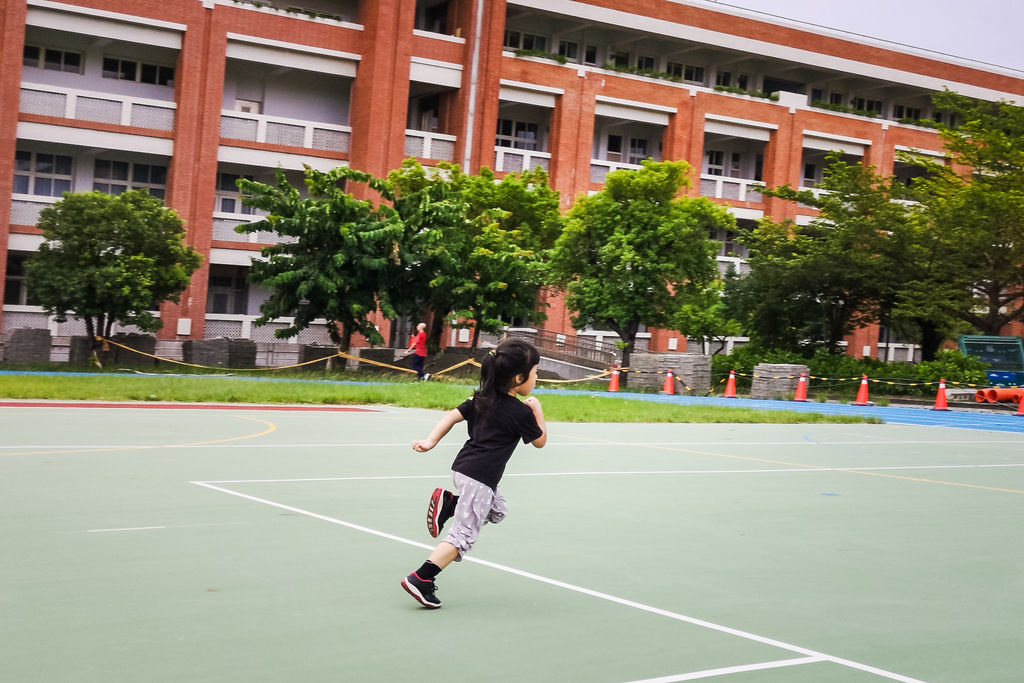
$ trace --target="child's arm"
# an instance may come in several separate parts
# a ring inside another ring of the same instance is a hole
[[[534,447],[541,448],[546,444],[547,435],[546,424],[542,408],[539,400],[533,396],[524,399],[524,403],[530,407],[533,412],[538,425],[542,431],[542,435],[538,438],[531,442]]]
[[[412,441],[412,448],[418,452],[425,452],[431,450],[444,436],[448,434],[452,427],[464,419],[461,413],[456,409],[452,409],[444,414],[444,415],[426,439]]]

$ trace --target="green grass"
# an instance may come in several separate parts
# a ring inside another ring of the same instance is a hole
[[[322,380],[323,375],[305,375],[293,381],[262,382],[222,376],[114,375],[92,372],[71,376],[8,375],[0,379],[0,398],[120,401],[202,402],[276,404],[365,405],[381,404],[442,410],[452,408],[471,394],[474,387],[464,383],[392,381],[373,379],[374,384],[344,384]],[[561,394],[556,392],[539,394],[548,420],[566,422],[680,422],[703,423],[880,423],[879,419],[790,411],[758,410],[734,407],[672,405],[630,399],[618,396]],[[366,381],[367,375],[360,375],[359,380]]]

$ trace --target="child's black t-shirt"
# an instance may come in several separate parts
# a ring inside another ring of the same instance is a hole
[[[451,468],[496,490],[504,471],[505,467],[520,439],[525,443],[530,443],[543,435],[531,408],[513,396],[501,395],[494,400],[485,416],[477,417],[472,397],[456,407],[468,424],[469,439],[458,453]]]

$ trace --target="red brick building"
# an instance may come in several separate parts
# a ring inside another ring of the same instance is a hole
[[[325,170],[343,164],[382,176],[412,155],[428,164],[453,160],[472,173],[485,165],[503,173],[543,165],[567,207],[575,196],[600,188],[607,171],[637,165],[641,159],[684,159],[694,167],[691,192],[729,205],[739,221],[768,216],[809,221],[810,211],[757,194],[758,184],[814,186],[827,150],[838,149],[887,173],[910,172],[894,159],[896,150],[941,151],[938,135],[913,121],[933,116],[929,94],[944,87],[981,99],[1024,100],[1024,81],[1017,72],[795,23],[698,0],[276,0],[138,0],[128,5],[108,0],[0,0],[0,271],[5,272],[0,328],[48,327],[57,335],[81,334],[73,320],[60,325],[47,318],[26,296],[20,264],[40,243],[38,212],[66,191],[150,189],[186,220],[189,243],[205,256],[180,304],[161,307],[164,342],[227,336],[273,342],[272,327],[251,327],[265,293],[245,281],[251,259],[275,234],[242,237],[231,228],[256,218],[240,202],[234,182],[240,175],[268,182],[279,165],[296,181],[304,164]],[[869,327],[849,340],[851,354],[892,355],[878,346],[879,330]],[[673,332],[649,330],[645,342],[651,350],[684,350],[687,342]],[[552,301],[545,329],[576,336],[558,299]],[[729,235],[721,235],[721,262],[743,266]],[[325,342],[322,331],[307,330],[298,342]],[[580,333],[600,338],[611,334],[593,329]],[[387,339],[393,326],[382,319],[381,330]]]

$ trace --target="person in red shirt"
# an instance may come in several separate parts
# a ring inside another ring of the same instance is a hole
[[[426,325],[422,322],[417,325],[417,333],[412,336],[408,352],[414,352],[413,365],[413,369],[416,371],[418,380],[425,380],[429,378],[429,374],[424,372],[424,365],[427,354],[426,335],[425,331]]]

